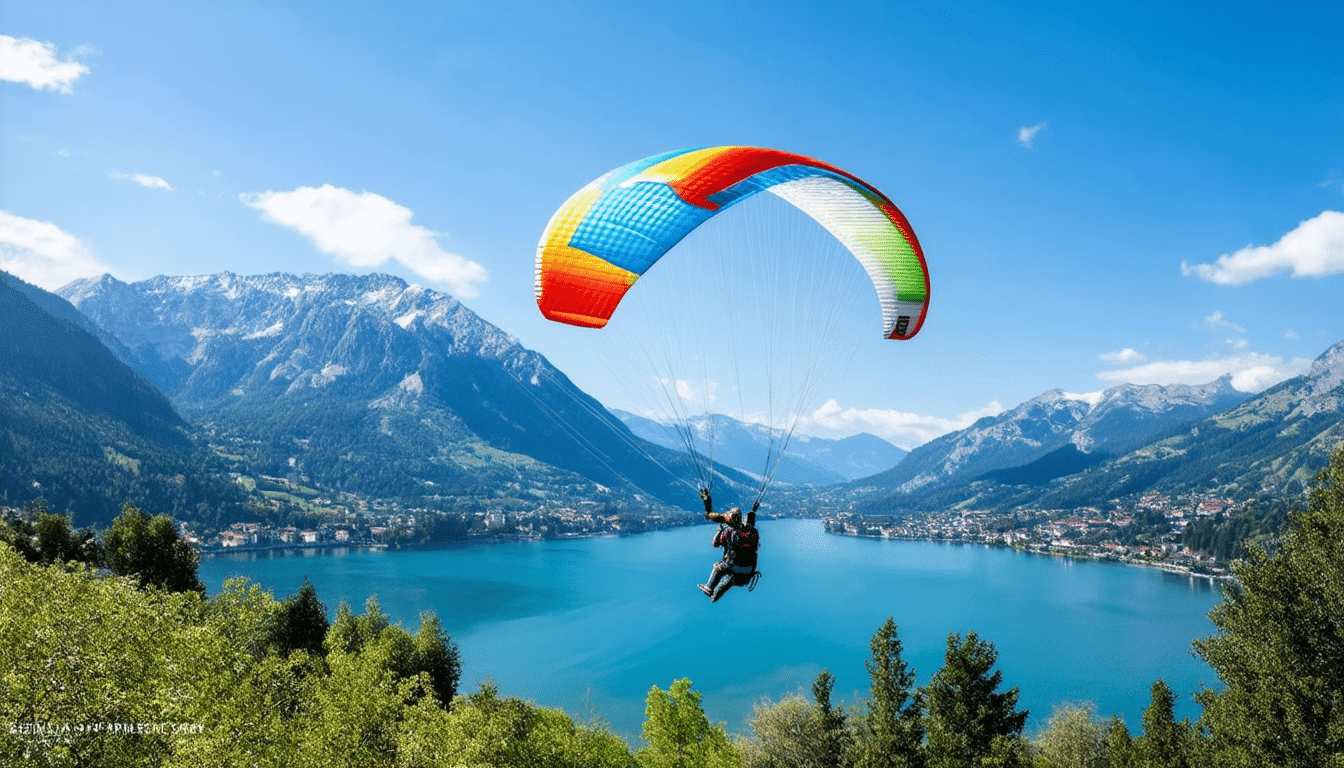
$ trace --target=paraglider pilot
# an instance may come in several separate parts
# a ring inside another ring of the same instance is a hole
[[[733,586],[749,586],[749,591],[754,588],[759,573],[756,569],[759,546],[759,534],[755,527],[755,517],[760,501],[754,504],[744,524],[740,508],[734,507],[725,513],[712,512],[712,501],[708,490],[701,490],[701,497],[704,503],[706,519],[721,523],[711,546],[724,549],[723,558],[713,565],[708,582],[696,586],[715,603]]]

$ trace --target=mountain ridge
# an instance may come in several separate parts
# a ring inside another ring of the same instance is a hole
[[[60,293],[128,348],[184,413],[221,438],[243,446],[261,470],[340,489],[393,495],[421,505],[441,504],[445,494],[485,493],[485,485],[500,484],[532,499],[544,499],[563,486],[571,496],[586,484],[590,497],[613,493],[633,505],[641,496],[676,506],[695,500],[684,459],[659,447],[640,443],[622,423],[537,353],[479,317],[454,297],[386,275],[219,275],[156,278],[128,284],[107,276],[70,283]]]
[[[216,476],[203,449],[190,438],[189,426],[164,395],[118,358],[86,327],[88,323],[69,303],[0,271],[0,447],[0,483],[5,501],[20,502],[40,497],[54,511],[71,514],[79,524],[109,522],[124,501],[185,515],[207,498],[237,513],[243,500],[231,483]]]
[[[1344,440],[1344,343],[1339,341],[1320,355],[1306,373],[1277,384],[1256,395],[1228,396],[1239,401],[1227,408],[1215,407],[1228,385],[1226,378],[1178,394],[1176,408],[1147,408],[1166,417],[1147,421],[1148,437],[1136,440],[1141,432],[1135,430],[1097,451],[1095,461],[1049,453],[979,473],[948,476],[913,486],[908,479],[909,466],[938,466],[938,454],[964,442],[965,432],[986,429],[987,420],[920,447],[892,471],[849,486],[851,502],[868,513],[937,508],[982,508],[1003,511],[1026,508],[1069,509],[1149,492],[1213,494],[1237,500],[1264,499],[1276,503],[1300,498],[1318,470],[1324,467],[1333,448]],[[1048,457],[1056,464],[1054,470],[1032,464]],[[1210,412],[1189,418],[1202,407]]]
[[[774,474],[774,481],[788,485],[830,485],[872,475],[895,465],[908,453],[876,436],[866,433],[835,439],[795,434],[791,438]],[[702,438],[701,444],[712,447],[714,459],[756,477],[760,476],[764,457],[771,451],[778,452],[782,439],[778,432],[762,425],[746,423],[723,414],[695,417],[689,426]],[[684,451],[685,447],[677,427],[617,409],[612,410],[639,437],[674,450]]]
[[[1084,453],[1102,451],[1115,453],[1160,433],[1163,429],[1231,407],[1250,397],[1232,387],[1229,375],[1204,385],[1119,385],[1089,396],[1075,395],[1053,388],[996,416],[983,417],[969,427],[944,435],[914,449],[900,464],[870,480],[874,483],[909,493],[929,484],[966,481],[986,473],[1027,464],[1070,444]]]

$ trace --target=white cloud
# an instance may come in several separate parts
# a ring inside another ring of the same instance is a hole
[[[90,70],[87,66],[71,59],[59,60],[54,44],[26,38],[18,38],[0,34],[0,79],[13,82],[24,83],[36,89],[57,91],[66,95],[73,94],[73,83]]]
[[[108,268],[99,262],[79,239],[52,223],[21,217],[0,209],[0,269],[45,289],[54,290],[77,278],[90,277],[109,272]]]
[[[1101,354],[1099,357],[1102,361],[1109,364],[1124,365],[1140,362],[1146,359],[1144,355],[1131,348],[1127,348],[1120,350]]]
[[[1240,333],[1244,332],[1244,328],[1228,320],[1220,309],[1202,319],[1209,328],[1220,329],[1226,329],[1233,330]]]
[[[1209,383],[1225,375],[1232,375],[1232,386],[1244,392],[1258,392],[1281,381],[1303,373],[1310,367],[1311,361],[1303,358],[1288,360],[1280,357],[1258,353],[1250,353],[1241,355],[1193,360],[1170,360],[1154,361],[1122,370],[1106,371],[1096,374],[1099,380],[1113,383],[1156,384],[1181,384],[1196,385]]]
[[[113,172],[109,174],[111,178],[121,180],[130,180],[143,186],[149,188],[153,188],[164,189],[168,191],[173,191],[174,187],[163,178],[141,173],[130,174],[118,172]]]
[[[1003,408],[996,400],[977,410],[964,413],[952,419],[911,413],[888,409],[872,409],[842,408],[835,399],[830,399],[813,413],[800,419],[798,432],[819,436],[844,436],[867,432],[881,437],[906,450],[910,450],[944,434],[968,427],[980,418],[996,415],[1003,412]]]
[[[1022,146],[1029,149],[1032,148],[1035,137],[1041,132],[1047,128],[1047,122],[1043,121],[1032,126],[1024,126],[1019,128],[1017,132],[1017,142]]]
[[[1204,281],[1226,286],[1239,286],[1286,271],[1291,272],[1294,277],[1320,277],[1344,273],[1344,212],[1326,211],[1301,223],[1275,243],[1268,246],[1248,246],[1234,253],[1221,255],[1213,264],[1189,264],[1183,261],[1180,268],[1184,276],[1195,276]]]
[[[718,381],[704,380],[702,388],[698,389],[689,381],[685,379],[656,378],[657,383],[662,387],[665,394],[669,399],[675,397],[679,404],[676,408],[677,412],[682,412],[686,406],[694,405],[700,407],[710,408],[717,400]],[[661,420],[665,416],[648,416],[656,420]]]
[[[289,192],[268,192],[239,195],[246,205],[261,211],[266,220],[292,228],[311,239],[319,250],[356,267],[374,268],[395,260],[426,280],[443,284],[460,297],[477,296],[476,286],[487,279],[487,271],[483,266],[460,255],[443,250],[438,244],[432,231],[411,223],[412,211],[382,196],[368,192],[357,193],[327,184],[319,188],[301,187]]]

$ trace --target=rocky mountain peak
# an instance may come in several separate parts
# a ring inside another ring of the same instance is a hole
[[[553,484],[556,469],[576,473],[604,487],[636,488],[669,499],[679,478],[634,445],[627,429],[544,359],[446,294],[387,275],[224,274],[155,278],[128,284],[109,278],[80,281],[62,290],[81,310],[132,350],[133,362],[193,418],[209,422],[243,446],[282,445],[295,447],[254,450],[275,474],[306,465],[313,481],[339,486],[355,475],[369,492],[415,495],[430,487],[441,489],[474,473],[514,472],[529,461],[547,463]]]
[[[386,275],[298,275],[279,273],[246,277],[227,272],[212,275],[153,278],[129,285],[108,276],[77,281],[60,292],[138,356],[134,362],[156,372],[156,384],[193,399],[215,397],[279,383],[290,388],[328,385],[340,377],[371,376],[370,382],[385,389],[417,371],[426,355],[467,354],[498,358],[521,351],[516,339],[485,322],[451,296]]]

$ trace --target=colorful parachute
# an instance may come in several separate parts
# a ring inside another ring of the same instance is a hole
[[[801,210],[830,232],[862,264],[878,293],[886,338],[911,339],[923,325],[929,298],[929,278],[922,250],[906,218],[885,195],[849,173],[808,157],[764,148],[728,146],[675,151],[646,158],[607,173],[571,196],[550,220],[537,249],[535,293],[539,308],[548,319],[575,325],[600,328],[605,325],[632,284],[686,235],[715,214],[759,192],[768,191]]]

